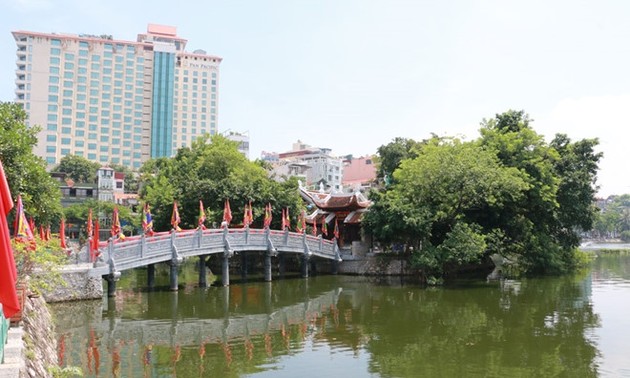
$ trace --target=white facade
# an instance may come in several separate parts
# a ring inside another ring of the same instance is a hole
[[[293,145],[293,151],[278,154],[279,160],[279,165],[285,162],[301,163],[310,167],[305,171],[306,179],[306,185],[319,188],[322,183],[325,188],[335,191],[342,191],[343,165],[343,159],[331,155],[331,150],[326,148],[313,148],[299,141]]]

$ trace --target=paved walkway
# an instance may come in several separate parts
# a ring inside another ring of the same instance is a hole
[[[8,340],[4,350],[4,364],[0,364],[0,378],[16,378],[20,376],[19,373],[21,368],[24,367],[23,350],[24,346],[22,338],[23,334],[23,328],[12,326],[8,331]]]

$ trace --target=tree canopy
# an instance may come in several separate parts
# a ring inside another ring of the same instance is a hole
[[[220,135],[202,137],[193,142],[191,147],[180,148],[174,158],[161,158],[148,161],[141,169],[142,180],[145,184],[140,191],[142,200],[150,204],[155,230],[166,230],[170,228],[170,221],[174,200],[178,203],[182,228],[196,228],[199,214],[199,200],[203,200],[208,224],[220,224],[223,213],[224,201],[229,198],[234,219],[232,223],[237,224],[241,222],[245,204],[252,200],[254,211],[254,226],[261,226],[265,205],[271,202],[274,212],[274,225],[280,223],[281,208],[288,207],[294,220],[303,207],[295,179],[280,183],[270,179],[266,170],[259,164],[250,161],[237,150],[237,142],[231,141]]]
[[[60,191],[58,183],[46,172],[46,163],[32,152],[33,148],[37,143],[37,135],[40,130],[38,126],[27,127],[26,122],[26,113],[19,104],[0,102],[0,156],[14,202],[19,194],[22,197],[26,213],[34,218],[38,224],[50,224],[57,223],[61,215]]]
[[[101,164],[89,160],[81,156],[75,155],[67,155],[60,159],[59,165],[52,170],[58,172],[65,173],[67,178],[69,178],[78,183],[95,183],[98,169],[101,167]]]
[[[593,205],[597,167],[602,154],[594,152],[598,140],[571,141],[564,135],[557,135],[551,143],[546,143],[543,137],[531,128],[529,117],[522,111],[509,111],[482,122],[479,139],[465,143],[455,139],[433,137],[400,161],[393,173],[394,181],[392,185],[371,194],[374,204],[364,218],[364,227],[378,240],[391,243],[404,243],[415,248],[411,260],[428,275],[442,275],[462,265],[478,262],[494,253],[518,259],[522,267],[531,272],[560,272],[571,268],[574,262],[573,253],[579,242],[579,232],[592,227],[596,211]],[[378,152],[388,149],[385,145]]]

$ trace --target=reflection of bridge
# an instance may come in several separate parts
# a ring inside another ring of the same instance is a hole
[[[271,284],[264,289],[266,311],[262,313],[237,316],[230,316],[229,308],[229,287],[224,288],[224,304],[225,316],[221,318],[199,319],[178,319],[176,315],[170,320],[163,320],[159,321],[151,320],[103,319],[101,325],[92,324],[92,327],[103,331],[102,342],[106,345],[120,341],[136,340],[145,345],[198,345],[207,342],[237,340],[280,330],[291,325],[307,323],[315,317],[327,312],[336,307],[341,288],[326,292],[314,298],[305,299],[303,303],[298,303],[276,309],[271,309]],[[177,301],[172,302],[174,314],[177,314]]]
[[[178,293],[173,293],[171,300],[160,304],[161,310],[172,313],[158,316],[159,320],[149,319],[120,318],[115,307],[115,298],[104,301],[109,308],[103,309],[98,301],[85,304],[94,307],[91,312],[97,316],[85,324],[85,319],[77,318],[74,311],[68,311],[64,314],[59,314],[58,320],[66,325],[64,333],[80,339],[88,336],[87,326],[98,334],[101,346],[132,342],[142,345],[198,345],[211,342],[218,343],[244,339],[280,331],[294,325],[305,324],[336,308],[342,289],[339,287],[333,290],[322,292],[310,298],[306,292],[304,299],[284,306],[274,306],[276,294],[272,293],[272,282],[264,284],[261,293],[261,308],[259,313],[235,313],[233,309],[234,299],[230,293],[233,288],[225,287],[214,289],[221,291],[215,301],[205,302],[213,310],[209,313],[205,313],[198,317],[182,317],[181,306],[178,302]]]
[[[113,296],[115,292],[115,283],[120,275],[120,271],[146,266],[148,267],[148,285],[153,287],[154,277],[154,263],[168,262],[171,266],[170,277],[170,289],[176,291],[178,286],[177,268],[185,258],[199,256],[200,260],[199,282],[201,287],[206,285],[205,259],[208,255],[217,254],[223,257],[222,266],[222,282],[224,286],[229,285],[229,260],[235,252],[264,252],[264,273],[265,281],[271,281],[271,257],[279,256],[280,271],[284,271],[284,255],[290,253],[299,255],[302,259],[302,277],[308,277],[308,262],[313,257],[333,260],[333,270],[341,259],[339,249],[336,240],[328,240],[303,233],[265,229],[224,229],[188,230],[157,233],[152,236],[129,237],[124,240],[112,240],[98,245],[101,256],[90,271],[91,276],[103,276],[108,282],[108,295]]]

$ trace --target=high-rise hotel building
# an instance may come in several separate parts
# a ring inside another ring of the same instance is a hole
[[[187,41],[177,36],[175,27],[149,24],[147,32],[138,35],[137,41],[114,40],[108,35],[77,35],[20,31],[13,32],[17,47],[16,102],[22,104],[28,115],[28,124],[42,127],[35,153],[45,159],[49,166],[57,165],[62,157],[72,153],[100,163],[122,164],[136,170],[145,161],[151,158],[172,156],[178,148],[190,145],[195,138],[205,133],[216,134],[218,129],[218,88],[220,57],[209,55],[203,50],[185,51]]]

